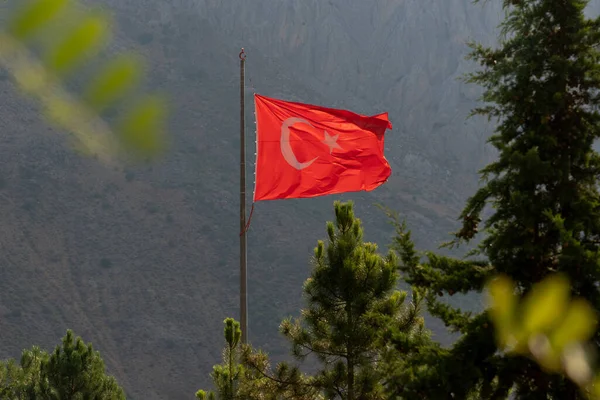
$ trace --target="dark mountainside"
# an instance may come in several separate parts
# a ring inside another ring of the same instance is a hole
[[[367,239],[378,242],[383,249],[391,239],[392,230],[374,203],[381,202],[405,214],[420,248],[434,249],[454,228],[465,198],[477,187],[476,171],[495,155],[484,143],[491,130],[482,120],[464,121],[481,90],[455,80],[473,66],[463,59],[469,38],[491,44],[500,15],[500,1],[473,6],[471,0],[302,1],[134,0],[86,1],[93,5],[107,5],[115,14],[117,25],[115,49],[136,49],[146,57],[150,66],[149,87],[166,91],[172,100],[171,147],[165,157],[147,166],[112,169],[76,155],[61,135],[42,120],[34,105],[20,95],[5,73],[0,71],[0,211],[3,217],[0,226],[0,358],[18,357],[21,350],[32,345],[53,346],[69,327],[95,346],[132,399],[190,399],[197,388],[208,386],[211,366],[220,359],[223,318],[238,315],[238,53],[241,46],[247,50],[249,158],[253,155],[252,89],[267,96],[343,108],[366,114],[388,111],[395,128],[387,133],[387,155],[394,172],[388,183],[373,193],[257,203],[249,235],[250,340],[280,360],[289,349],[276,330],[282,318],[299,310],[302,283],[308,274],[308,262],[317,239],[325,236],[325,221],[332,218],[333,199],[355,199],[357,215],[364,220]],[[448,338],[440,324],[432,325],[439,337]]]

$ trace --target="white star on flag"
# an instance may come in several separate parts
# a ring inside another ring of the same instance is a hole
[[[324,131],[325,137],[323,141],[322,142],[326,144],[329,148],[331,155],[333,148],[342,150],[342,148],[337,142],[339,135],[339,134],[333,135],[335,136],[330,136],[327,131]]]

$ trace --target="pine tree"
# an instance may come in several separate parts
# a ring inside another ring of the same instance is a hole
[[[17,380],[16,383],[15,399],[30,399],[32,400],[41,397],[41,384],[42,380],[41,373],[41,367],[44,362],[48,360],[49,354],[37,346],[33,346],[30,350],[24,350],[21,356],[19,368],[21,380]]]
[[[98,352],[94,351],[91,344],[86,345],[80,337],[75,337],[72,331],[68,330],[62,341],[62,346],[57,346],[54,352],[50,354],[35,346],[30,350],[24,350],[18,365],[12,360],[0,363],[0,398],[8,400],[75,400],[79,399],[100,400],[117,400],[126,399],[124,393],[113,377],[105,374],[104,364]]]
[[[68,330],[62,341],[62,346],[57,346],[47,359],[42,360],[40,368],[41,384],[41,399],[50,399],[72,400],[83,398],[93,400],[110,400],[125,399],[124,392],[118,385],[113,377],[105,374],[105,366],[100,354],[94,350],[91,344],[85,344],[80,337],[75,337],[72,331]]]
[[[249,344],[240,344],[241,332],[240,323],[231,318],[224,320],[225,326],[224,333],[226,344],[223,353],[223,363],[215,366],[211,375],[216,390],[207,392],[203,390],[196,391],[196,399],[203,400],[280,400],[286,399],[305,400],[321,400],[306,382],[305,377],[295,368],[289,368],[283,363],[277,366],[276,371],[271,371],[267,355],[260,351],[255,351]]]
[[[35,399],[37,391],[36,385],[39,381],[39,362],[36,368],[24,368],[14,360],[12,359],[0,363],[0,398],[5,399],[18,400]],[[30,351],[35,351],[35,348]],[[44,352],[43,354],[47,356]]]
[[[328,242],[319,241],[314,251],[313,270],[303,289],[308,306],[301,311],[301,317],[297,319],[288,318],[281,323],[280,330],[291,341],[293,354],[300,362],[310,355],[315,356],[322,366],[314,375],[303,374],[298,366],[284,362],[277,364],[272,370],[267,353],[253,349],[250,345],[233,346],[226,331],[227,344],[222,365],[216,366],[212,376],[219,393],[231,393],[229,388],[235,387],[233,398],[199,391],[196,396],[200,399],[282,400],[286,399],[307,400],[341,399],[346,400],[385,399],[384,386],[390,384],[387,374],[391,371],[409,372],[413,365],[408,358],[421,347],[431,344],[420,313],[421,298],[417,290],[413,293],[412,302],[407,304],[407,293],[395,290],[399,278],[397,257],[391,251],[385,256],[379,255],[376,244],[364,242],[361,221],[354,216],[352,203],[334,202],[336,222],[327,222]],[[231,383],[229,370],[235,371],[235,379]],[[235,355],[230,363],[231,348]]]
[[[302,373],[298,366],[291,366],[285,362],[278,363],[273,370],[267,354],[259,350],[255,350],[250,346],[243,346],[242,361],[245,367],[247,374],[243,385],[241,385],[239,393],[244,395],[242,398],[249,400],[284,400],[288,399],[301,400],[325,400],[321,393],[320,387],[316,383],[314,377]]]
[[[238,391],[240,383],[244,376],[244,369],[240,362],[240,346],[241,330],[239,322],[231,318],[224,319],[225,326],[224,333],[226,344],[223,354],[223,364],[214,366],[211,375],[217,392],[206,392],[200,389],[196,394],[196,398],[200,400],[216,400],[230,400],[239,399]]]
[[[485,205],[493,206],[493,214],[484,222],[485,236],[475,253],[486,261],[455,260],[430,253],[425,264],[408,258],[402,267],[409,283],[428,290],[428,307],[431,313],[443,319],[445,324],[463,335],[451,349],[431,349],[428,367],[411,384],[411,390],[429,391],[428,399],[444,393],[452,393],[454,398],[464,398],[476,392],[479,398],[505,398],[512,388],[517,399],[577,399],[581,396],[574,385],[562,376],[548,373],[526,357],[508,357],[498,352],[487,313],[472,314],[447,306],[439,298],[442,294],[465,293],[482,290],[487,279],[500,272],[515,280],[520,296],[527,294],[533,285],[554,272],[562,272],[570,279],[573,295],[584,297],[600,311],[600,252],[600,199],[597,188],[597,179],[600,174],[600,157],[591,146],[600,134],[599,94],[600,82],[600,55],[597,49],[600,42],[600,19],[590,20],[584,16],[586,0],[504,0],[506,17],[502,25],[503,39],[497,50],[474,44],[471,57],[484,67],[467,80],[485,87],[484,104],[473,113],[498,120],[498,126],[490,141],[499,152],[499,159],[482,170],[484,184],[469,200],[461,215],[462,226],[452,244],[457,245],[476,236]],[[398,251],[405,254],[410,250],[403,227],[398,225]],[[596,344],[600,344],[600,336],[596,334]]]
[[[307,304],[299,319],[287,319],[281,323],[281,331],[292,343],[294,356],[301,361],[309,355],[315,355],[322,366],[309,382],[311,386],[319,388],[327,399],[341,399],[348,400],[384,398],[383,389],[385,344],[385,335],[392,326],[410,336],[424,335],[423,321],[418,312],[418,298],[410,305],[405,305],[406,293],[395,290],[399,277],[397,272],[398,262],[392,251],[385,256],[378,254],[376,244],[364,242],[361,221],[354,215],[352,203],[334,203],[336,221],[327,223],[327,244],[320,240],[314,252],[314,269],[303,287]]]

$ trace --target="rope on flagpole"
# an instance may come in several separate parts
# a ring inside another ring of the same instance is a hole
[[[254,203],[252,203],[252,204],[248,220],[243,231],[241,233],[240,231],[240,236],[246,233],[249,229],[253,213],[254,209]]]

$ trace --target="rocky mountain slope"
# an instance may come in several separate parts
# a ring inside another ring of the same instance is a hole
[[[433,249],[453,228],[464,199],[477,187],[476,171],[495,155],[484,143],[492,130],[481,120],[464,121],[481,91],[456,79],[474,66],[463,59],[470,39],[492,44],[501,12],[499,1],[476,5],[469,0],[288,0],[87,0],[87,6],[107,6],[115,13],[116,39],[113,50],[136,49],[149,60],[149,88],[166,91],[172,100],[171,147],[165,156],[151,164],[114,170],[74,154],[61,134],[42,120],[35,105],[22,97],[8,77],[0,72],[0,275],[0,358],[17,357],[21,349],[36,344],[51,346],[70,328],[100,349],[109,368],[133,399],[190,399],[197,388],[208,385],[211,366],[220,359],[222,320],[227,316],[237,317],[238,261],[238,48],[247,48],[247,104],[251,105],[253,90],[267,96],[349,109],[366,114],[388,111],[395,128],[387,133],[386,148],[394,172],[388,183],[373,193],[257,203],[249,235],[250,340],[280,359],[288,351],[276,332],[280,319],[300,309],[301,286],[308,273],[308,263],[315,241],[325,235],[324,222],[331,217],[333,199],[355,199],[359,216],[365,221],[367,238],[385,247],[393,233],[374,203],[381,202],[405,214],[420,247]],[[252,160],[252,106],[248,107],[249,155]],[[432,325],[440,338],[445,335],[439,325]]]

